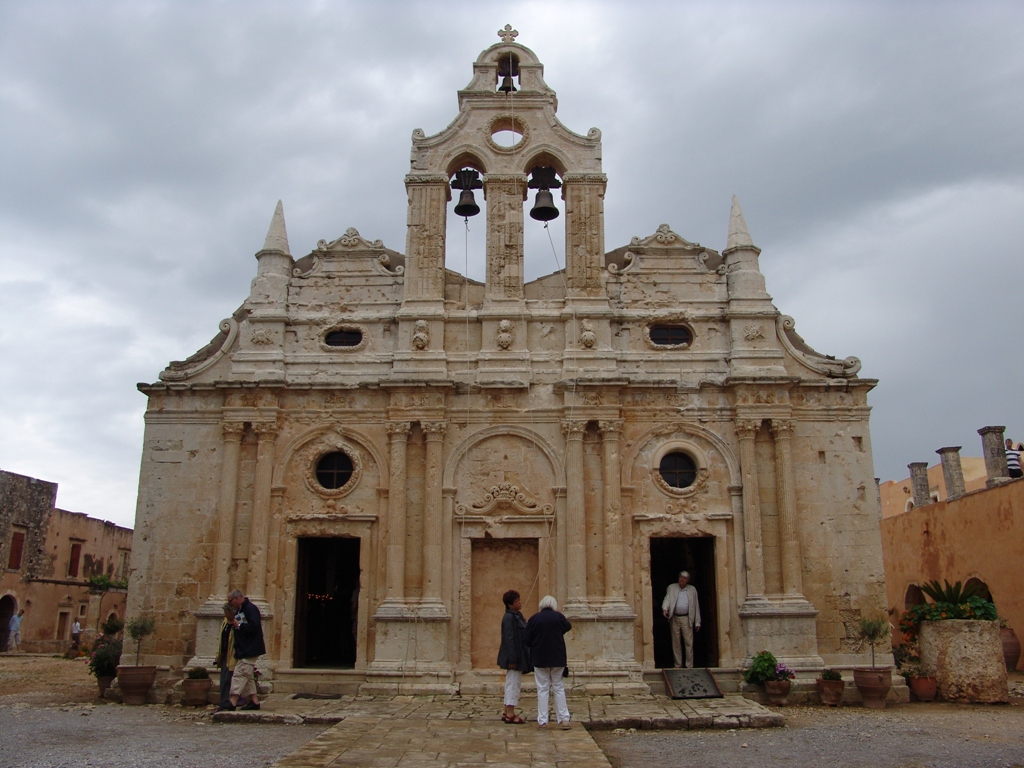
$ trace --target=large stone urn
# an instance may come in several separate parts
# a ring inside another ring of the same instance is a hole
[[[147,703],[147,696],[155,681],[156,671],[156,666],[117,666],[117,673],[118,684],[122,694],[123,703],[131,705],[142,705]]]
[[[942,620],[921,622],[918,644],[922,673],[936,676],[938,699],[971,703],[1008,703],[1008,680],[998,622],[974,620]]]
[[[861,695],[863,706],[870,708],[885,708],[888,695],[892,687],[892,669],[888,667],[867,667],[853,669],[854,684]]]

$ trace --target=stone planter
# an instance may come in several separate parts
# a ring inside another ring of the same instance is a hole
[[[784,706],[791,687],[791,680],[781,680],[777,681],[765,681],[764,686],[770,704],[777,706]]]
[[[103,698],[107,690],[115,678],[115,676],[110,676],[105,675],[96,677],[99,693],[99,697]]]
[[[941,620],[921,622],[918,646],[922,669],[925,674],[934,674],[937,681],[937,697],[941,700],[971,703],[1007,703],[1009,698],[1006,663],[1003,656],[998,622],[973,620]]]
[[[840,706],[845,686],[845,680],[826,680],[818,678],[816,684],[821,705],[838,707]]]
[[[183,694],[182,703],[185,706],[207,706],[209,693],[212,686],[212,680],[208,678],[203,679],[184,679],[182,682],[182,690]]]
[[[854,668],[854,683],[860,694],[864,706],[870,708],[885,708],[888,694],[892,687],[891,668]]]
[[[929,702],[934,700],[937,694],[937,682],[935,676],[908,676],[907,680],[911,693],[916,700],[920,701]]]
[[[146,703],[147,696],[155,681],[156,671],[156,666],[118,666],[117,671],[118,684],[121,690],[123,703],[133,705],[141,705]]]
[[[1021,645],[1012,627],[1000,628],[1000,636],[1002,644],[1003,654],[1007,671],[1014,671],[1021,654]]]

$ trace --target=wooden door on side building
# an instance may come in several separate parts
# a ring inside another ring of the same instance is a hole
[[[471,666],[476,669],[497,669],[497,659],[500,642],[500,627],[505,608],[501,596],[510,589],[519,591],[523,602],[522,613],[527,620],[535,611],[541,596],[538,591],[543,580],[539,578],[538,540],[534,538],[521,539],[473,539],[472,544],[471,595]]]

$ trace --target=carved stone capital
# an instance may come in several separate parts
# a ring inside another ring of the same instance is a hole
[[[411,431],[411,422],[405,421],[403,422],[389,422],[387,426],[387,432],[391,441],[397,441],[407,439]]]
[[[749,439],[754,439],[761,425],[761,421],[754,419],[738,419],[735,424],[735,428],[737,436],[740,440]]]
[[[575,173],[566,173],[563,177],[563,184],[571,184],[580,185],[585,184],[605,186],[607,182],[607,176],[603,174]]]
[[[776,440],[781,439],[788,439],[792,437],[794,427],[793,422],[786,420],[780,420],[772,419],[771,424],[771,431]]]
[[[427,441],[436,440],[440,440],[445,434],[447,427],[447,422],[443,421],[435,421],[433,422],[421,422],[421,428],[426,437]]]
[[[406,175],[405,182],[407,187],[415,185],[427,185],[448,186],[449,180],[446,175],[438,174],[426,174],[422,175]]]
[[[225,441],[241,441],[245,428],[244,422],[222,422],[222,434]]]
[[[561,427],[563,432],[569,440],[582,440],[586,430],[587,421],[581,420],[562,420]]]
[[[254,422],[252,426],[255,433],[260,441],[269,439],[271,440],[276,437],[278,430],[278,426],[276,422],[265,421],[267,422]]]
[[[622,419],[612,419],[608,420],[599,420],[598,425],[601,436],[606,439],[612,439],[616,440],[620,439],[624,422]]]

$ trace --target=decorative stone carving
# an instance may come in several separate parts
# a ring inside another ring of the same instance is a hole
[[[348,322],[339,322],[324,329],[318,336],[318,345],[321,350],[333,354],[363,352],[369,344],[369,329],[364,325]],[[334,346],[326,344],[326,337],[330,334],[339,331],[347,331],[360,334],[360,343],[350,346]]]
[[[501,483],[490,488],[481,500],[472,503],[468,506],[460,504],[456,506],[456,512],[459,516],[476,515],[491,515],[495,510],[506,511],[512,511],[519,514],[538,515],[551,515],[554,507],[550,504],[541,504],[530,498],[515,485],[508,483]]]
[[[777,335],[786,350],[800,363],[812,371],[832,377],[851,378],[855,376],[861,368],[861,362],[858,357],[851,356],[839,361],[835,357],[820,354],[807,345],[800,335],[795,332],[795,321],[791,316],[781,315],[776,318]]]
[[[764,330],[760,325],[748,324],[743,328],[744,338],[748,341],[760,340],[765,338]]]
[[[581,346],[588,349],[592,349],[597,344],[597,337],[591,321],[587,319],[583,319],[581,323],[580,342]]]
[[[363,472],[363,463],[360,451],[336,433],[328,433],[313,441],[297,453],[294,459],[301,471],[305,486],[317,496],[327,499],[335,499],[343,497],[352,492],[360,482]],[[336,489],[329,489],[322,486],[316,476],[317,463],[324,455],[335,452],[341,452],[347,455],[352,463],[353,469],[351,477],[345,485]]]
[[[497,33],[500,38],[502,43],[511,43],[515,42],[515,38],[520,34],[517,30],[513,30],[510,24],[506,24],[504,28],[498,31]]]
[[[417,350],[425,350],[429,345],[429,330],[427,322],[421,319],[415,322],[412,338],[412,346]]]
[[[690,486],[683,488],[674,487],[669,485],[660,474],[660,468],[656,466],[652,467],[651,476],[656,486],[664,493],[670,496],[682,498],[686,498],[699,494],[705,494],[709,493],[708,483],[709,475],[708,469],[704,467],[698,467],[694,482]]]
[[[317,250],[323,252],[336,247],[349,248],[383,249],[383,244],[382,240],[369,241],[362,237],[358,231],[354,227],[349,227],[342,236],[331,242],[322,239],[317,242]]]
[[[219,324],[219,332],[208,345],[184,361],[175,361],[170,363],[166,369],[159,374],[160,381],[182,381],[197,375],[215,364],[233,347],[238,335],[239,329],[238,322],[233,318],[227,318]]]
[[[504,319],[499,322],[497,329],[496,343],[499,348],[503,350],[507,350],[513,345],[515,337],[515,329],[513,324],[509,319]]]

